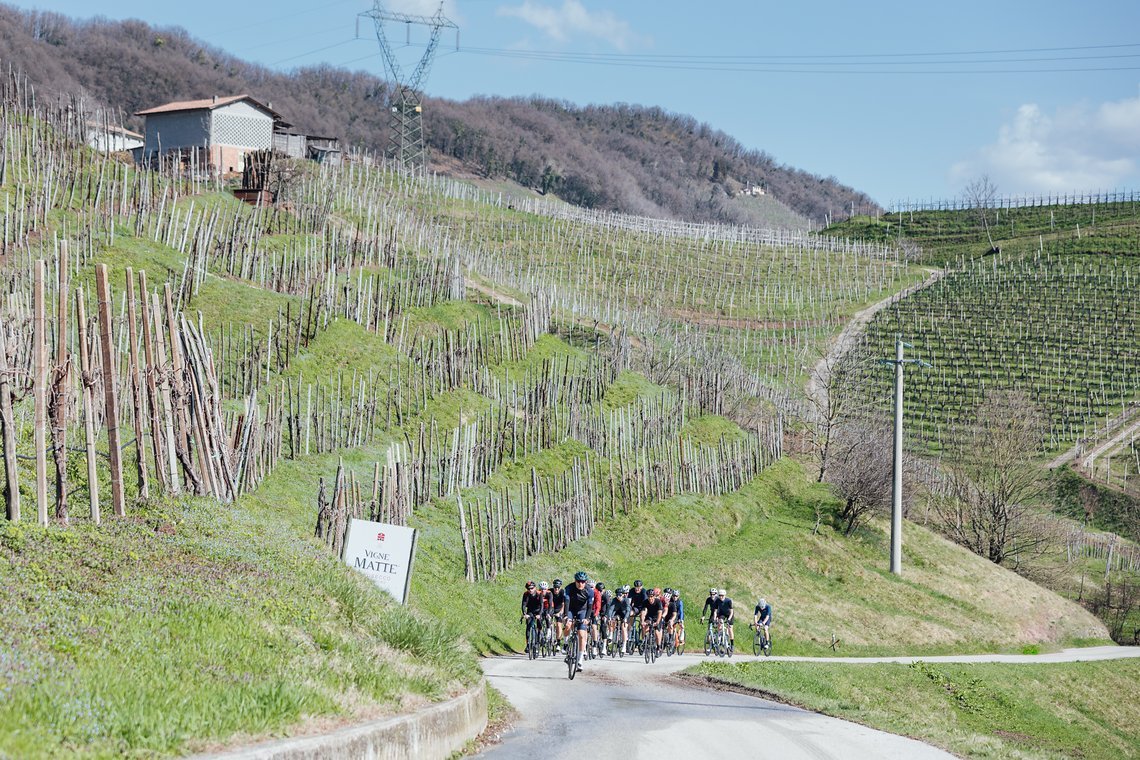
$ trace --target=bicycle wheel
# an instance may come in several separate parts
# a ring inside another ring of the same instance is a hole
[[[577,671],[578,638],[575,630],[572,635],[566,649],[566,662],[568,666],[568,678],[573,681]]]
[[[528,657],[533,660],[537,657],[537,649],[538,645],[536,627],[533,621],[527,620],[526,649]]]
[[[684,630],[682,627],[680,636],[675,646],[677,656],[681,656],[685,653],[686,643],[684,634]]]
[[[758,656],[764,648],[763,641],[762,628],[758,627],[757,628],[754,634],[753,645],[753,652],[754,656]]]
[[[764,646],[763,644],[764,654],[766,657],[771,655],[772,645],[770,634],[766,633],[764,640]]]
[[[704,649],[704,655],[708,656],[713,652],[714,636],[711,627],[706,633]]]
[[[644,640],[642,648],[643,659],[647,664],[651,662],[653,645],[654,641],[653,632],[649,630],[648,637]]]

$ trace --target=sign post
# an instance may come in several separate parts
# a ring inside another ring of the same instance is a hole
[[[351,519],[344,547],[343,557],[345,564],[360,571],[402,604],[407,602],[416,541],[416,530],[411,528],[358,519]]]

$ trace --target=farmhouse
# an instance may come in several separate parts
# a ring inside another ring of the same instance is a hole
[[[286,125],[278,125],[274,134],[274,148],[275,152],[297,159],[309,159],[320,163],[339,164],[341,159],[341,152],[339,141],[336,137],[309,135],[292,129],[288,129]]]
[[[144,147],[144,137],[140,134],[108,122],[86,121],[87,143],[91,147],[102,152],[133,152]]]
[[[177,156],[185,163],[194,163],[213,174],[226,174],[243,171],[245,154],[254,151],[274,148],[274,128],[288,127],[269,104],[263,104],[248,95],[237,95],[199,100],[172,102],[135,113],[145,118],[145,160],[150,161]]]

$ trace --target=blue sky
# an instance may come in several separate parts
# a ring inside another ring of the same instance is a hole
[[[952,3],[819,1],[803,3],[558,0],[446,0],[445,12],[461,26],[458,50],[454,33],[446,33],[426,88],[432,95],[461,99],[480,94],[540,95],[578,103],[638,103],[690,114],[785,164],[841,180],[885,204],[895,200],[957,196],[969,179],[988,173],[1003,195],[1140,188],[1140,1],[1116,0],[1082,3],[1057,0],[958,0]],[[181,26],[196,37],[240,57],[282,70],[321,62],[383,74],[374,31],[364,22],[356,39],[356,14],[371,7],[371,0],[198,1],[192,4],[131,0],[111,0],[98,6],[99,15]],[[45,0],[15,4],[85,18],[95,12],[90,0]],[[413,26],[410,45],[398,51],[404,69],[415,67],[427,32]],[[388,9],[432,14],[439,0],[388,0]],[[403,43],[406,30],[392,27],[389,37]]]

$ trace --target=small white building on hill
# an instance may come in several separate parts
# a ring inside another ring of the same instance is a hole
[[[280,114],[272,110],[271,104],[262,104],[247,94],[198,100],[173,102],[135,113],[145,118],[145,146],[143,152],[145,162],[177,156],[187,163],[193,158],[199,167],[214,174],[227,174],[241,172],[244,166],[244,157],[248,152],[274,148],[274,126],[283,126]]]

